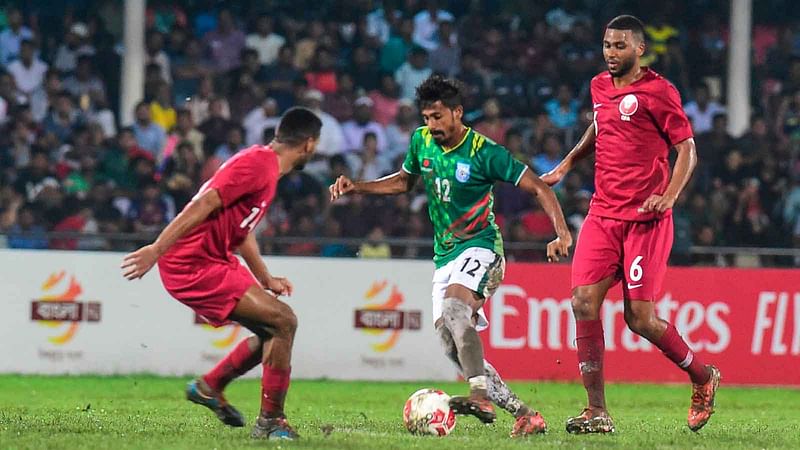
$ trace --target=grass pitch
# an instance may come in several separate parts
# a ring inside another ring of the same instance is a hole
[[[188,379],[142,376],[120,377],[45,377],[41,376],[0,376],[0,449],[75,449],[79,448],[126,449],[253,449],[262,447],[288,449],[472,449],[495,450],[533,448],[735,449],[800,448],[800,390],[763,388],[735,388],[722,385],[717,398],[717,412],[705,429],[693,434],[685,425],[690,386],[608,385],[607,397],[618,432],[607,436],[569,436],[564,430],[564,419],[581,411],[585,396],[580,385],[549,383],[511,383],[518,393],[542,412],[549,425],[548,434],[518,441],[508,438],[513,423],[509,415],[499,410],[497,423],[491,426],[480,425],[474,418],[459,417],[454,433],[445,438],[410,436],[401,423],[402,406],[409,395],[419,388],[435,386],[453,394],[466,392],[466,386],[454,383],[387,383],[315,381],[294,381],[287,402],[287,414],[303,439],[295,442],[253,442],[249,437],[250,426],[258,411],[260,386],[257,380],[241,380],[229,386],[226,397],[248,417],[248,427],[235,429],[224,426],[208,410],[183,400],[183,389]]]

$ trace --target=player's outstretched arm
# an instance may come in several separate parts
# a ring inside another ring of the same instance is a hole
[[[572,237],[568,227],[560,205],[552,189],[541,179],[530,170],[526,170],[518,184],[519,188],[534,195],[537,199],[553,224],[558,238],[547,244],[547,253],[548,261],[559,261],[559,257],[568,257],[570,248],[572,244]]]
[[[664,193],[652,194],[639,209],[639,212],[655,212],[662,213],[668,209],[672,208],[678,197],[688,182],[697,164],[696,146],[693,138],[689,138],[673,146],[678,154],[668,186]]]
[[[222,207],[222,201],[216,189],[209,189],[189,203],[179,215],[162,230],[155,242],[145,246],[125,256],[122,264],[123,274],[128,280],[140,278],[148,272],[155,264],[158,258],[162,255],[178,240],[203,221],[213,212]]]
[[[573,148],[555,168],[549,172],[541,176],[541,180],[548,185],[552,186],[556,184],[573,168],[576,163],[584,158],[594,151],[594,147],[596,134],[594,122],[587,129],[579,141]]]
[[[242,256],[251,272],[262,287],[270,290],[279,295],[291,295],[293,291],[293,285],[285,277],[273,277],[268,270],[266,265],[261,257],[256,238],[254,233],[250,231],[242,244],[238,248],[238,253]]]
[[[400,171],[372,181],[361,181],[355,182],[344,176],[338,177],[334,184],[329,187],[331,202],[349,193],[384,195],[393,195],[408,192],[413,188],[419,177],[418,175],[410,174],[404,170]]]

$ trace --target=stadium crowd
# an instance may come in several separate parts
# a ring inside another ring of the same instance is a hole
[[[648,25],[648,63],[678,86],[695,130],[700,163],[675,212],[674,263],[713,264],[718,261],[688,254],[690,245],[800,247],[800,29],[799,14],[780,13],[799,7],[789,0],[754,2],[752,127],[736,139],[728,133],[724,102],[728,37],[725,1],[677,2],[520,1],[292,1],[219,3],[207,1],[148,1],[144,99],[135,107],[135,123],[121,127],[119,110],[122,24],[121,2],[84,0],[57,6],[38,0],[3,9],[0,19],[0,231],[7,247],[130,250],[137,242],[88,236],[80,239],[48,238],[47,231],[107,232],[155,232],[172,219],[219,166],[243,147],[270,141],[281,112],[296,104],[315,110],[324,123],[317,158],[302,171],[284,176],[260,234],[264,252],[271,254],[380,257],[430,257],[430,246],[389,246],[385,237],[430,239],[431,229],[422,192],[388,198],[351,197],[330,205],[326,186],[340,174],[367,180],[399,169],[411,133],[421,122],[413,101],[415,87],[433,72],[456,77],[465,84],[465,119],[477,130],[506,147],[541,175],[555,166],[591,122],[590,78],[604,69],[600,39],[605,20],[623,11],[639,14]],[[552,236],[551,224],[535,201],[510,185],[496,186],[496,217],[508,242],[544,242]],[[592,161],[585,161],[556,188],[571,227],[578,232],[587,211],[593,187]],[[511,249],[509,259],[542,260],[542,251]],[[366,237],[359,247],[312,238]],[[305,238],[278,245],[273,235]]]

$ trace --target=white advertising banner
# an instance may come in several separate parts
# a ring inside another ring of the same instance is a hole
[[[119,267],[123,255],[118,253],[0,250],[0,289],[4,298],[0,324],[0,373],[73,374],[83,373],[104,374],[153,373],[167,375],[203,374],[249,333],[246,329],[234,324],[218,328],[196,323],[193,311],[170,297],[163,288],[156,268],[140,280],[129,282],[122,277]],[[290,278],[296,288],[293,296],[286,299],[298,315],[299,325],[293,355],[293,377],[301,378],[384,380],[455,379],[456,373],[440,348],[433,329],[430,306],[432,263],[415,261],[267,257],[266,261],[272,273]]]

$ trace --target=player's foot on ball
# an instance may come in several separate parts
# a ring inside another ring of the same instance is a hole
[[[693,384],[693,391],[691,399],[691,405],[688,414],[688,418],[687,422],[690,429],[695,432],[701,429],[708,421],[714,412],[715,396],[717,390],[721,379],[721,374],[718,368],[712,365],[707,365],[710,375],[710,379],[704,384]]]
[[[299,436],[289,424],[285,417],[267,418],[268,417],[259,416],[253,429],[251,435],[252,438],[257,439],[279,439],[294,440],[299,438]]]
[[[484,423],[489,424],[494,422],[496,418],[496,414],[492,402],[487,398],[475,395],[468,396],[458,396],[450,398],[449,405],[455,414],[462,415],[470,415],[474,416]]]
[[[568,419],[566,423],[566,432],[574,434],[605,433],[611,433],[615,432],[613,421],[608,412],[602,409],[590,408],[585,408],[580,415]]]
[[[227,425],[235,427],[244,427],[245,421],[241,413],[231,405],[227,401],[221,393],[208,394],[203,392],[199,385],[199,380],[194,380],[187,385],[186,392],[186,399],[192,402],[206,407],[212,410],[221,421]]]
[[[540,413],[532,411],[523,415],[522,415],[517,418],[514,425],[510,436],[513,438],[523,437],[535,434],[545,433],[547,429],[547,426],[545,421]]]

